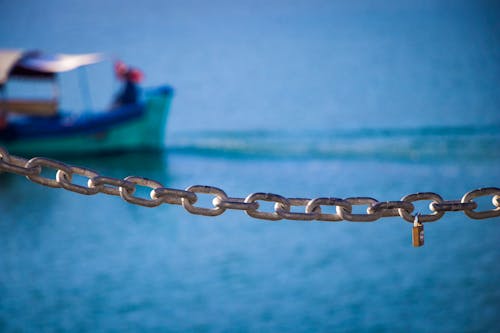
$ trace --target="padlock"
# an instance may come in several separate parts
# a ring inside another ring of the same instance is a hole
[[[414,247],[419,247],[424,245],[424,229],[423,224],[419,222],[419,215],[418,213],[415,217],[412,232],[412,242]]]

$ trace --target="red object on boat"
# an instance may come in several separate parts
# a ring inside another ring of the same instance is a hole
[[[117,60],[114,65],[115,73],[119,79],[123,80],[127,77],[126,76],[128,69],[127,65],[124,62]]]
[[[130,68],[123,62],[119,60],[115,62],[114,67],[117,78],[124,81],[130,81],[134,83],[139,83],[143,80],[144,76],[144,74],[138,69],[134,68]]]
[[[127,76],[128,80],[129,80],[135,83],[139,83],[143,80],[144,76],[144,74],[140,70],[133,68],[128,71]]]

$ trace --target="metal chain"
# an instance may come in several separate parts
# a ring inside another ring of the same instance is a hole
[[[388,217],[400,217],[412,224],[417,216],[412,214],[415,210],[414,201],[430,201],[428,214],[418,214],[419,222],[433,222],[439,220],[447,212],[461,212],[473,219],[486,219],[500,216],[500,188],[494,187],[483,188],[470,191],[459,200],[445,200],[438,194],[430,192],[418,193],[406,195],[399,201],[389,201],[381,202],[373,198],[366,197],[338,198],[288,198],[272,193],[253,193],[244,198],[229,197],[223,190],[212,186],[194,185],[183,190],[164,187],[161,183],[147,178],[132,176],[122,179],[103,176],[93,170],[83,167],[70,165],[54,160],[41,157],[36,157],[29,160],[11,154],[0,146],[0,170],[24,176],[33,182],[50,187],[63,189],[85,195],[93,195],[100,193],[117,196],[130,203],[147,207],[154,207],[164,204],[179,205],[192,214],[208,216],[219,216],[227,210],[242,210],[253,218],[275,221],[285,219],[290,220],[339,222],[337,221],[369,222]],[[478,205],[475,198],[491,196],[492,209],[476,212]],[[200,193],[214,196],[211,207],[194,206]],[[151,189],[149,199],[134,195],[138,185]],[[261,211],[259,201],[274,203],[274,211]],[[74,174],[88,178],[86,187],[73,182]],[[366,214],[353,213],[353,206],[367,205]],[[54,179],[42,176],[43,169],[51,169],[56,172]],[[326,213],[321,208],[335,207],[335,213]],[[293,212],[291,207],[303,207],[302,212]]]

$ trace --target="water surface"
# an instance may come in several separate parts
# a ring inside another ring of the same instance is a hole
[[[289,197],[331,197],[371,196],[381,201],[397,200],[409,193],[432,191],[451,201],[473,189],[499,185],[500,72],[499,9],[494,2],[422,1],[357,2],[323,1],[258,1],[252,2],[144,1],[134,4],[114,1],[54,2],[0,2],[0,45],[13,48],[38,48],[61,53],[105,51],[145,70],[147,87],[170,82],[176,89],[163,154],[136,153],[114,156],[61,158],[67,162],[94,168],[104,175],[118,177],[137,175],[158,180],[167,187],[182,188],[195,184],[218,186],[236,198],[255,192],[270,192]],[[497,332],[500,326],[499,218],[475,222],[461,213],[448,213],[441,221],[425,226],[425,247],[411,248],[411,225],[397,218],[371,223],[266,222],[250,218],[241,212],[227,212],[215,219],[190,214],[175,205],[150,209],[127,204],[118,198],[101,195],[86,197],[61,190],[41,187],[21,177],[1,175],[0,186],[0,332],[67,332],[180,331],[219,332]],[[64,108],[81,110],[89,106],[76,88],[82,75],[88,75],[92,95],[91,106],[104,108],[110,103],[113,84],[109,62],[61,77]],[[492,207],[487,198],[479,200],[481,208]],[[427,213],[428,201],[417,207]]]

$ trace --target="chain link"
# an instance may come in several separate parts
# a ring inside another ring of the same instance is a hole
[[[311,199],[301,198],[288,198],[288,206],[278,203],[275,204],[275,211],[281,218],[290,220],[311,221],[317,219],[320,213],[316,211],[309,212],[305,211],[307,205]],[[305,213],[297,212],[291,212],[291,206],[303,206]]]
[[[344,210],[351,214],[352,210],[352,205],[348,202],[344,200],[337,198],[321,198],[317,198],[310,200],[306,207],[306,213],[318,212],[317,220],[321,221],[334,222],[343,221],[339,214],[331,214],[322,212],[321,206],[326,206],[343,207]]]
[[[164,202],[161,198],[155,198],[153,195],[155,190],[163,187],[163,185],[153,180],[141,177],[134,176],[130,176],[123,179],[126,181],[133,184],[132,188],[124,186],[119,186],[119,191],[121,198],[130,203],[131,203],[147,207],[154,207],[158,206]],[[147,199],[134,196],[136,189],[136,185],[138,185],[151,188],[150,197],[152,199]]]
[[[210,194],[216,196],[212,202],[214,208],[208,208],[196,207],[186,198],[181,198],[182,206],[189,212],[193,214],[209,216],[217,216],[225,212],[226,208],[221,206],[217,206],[217,202],[226,200],[228,198],[225,192],[218,188],[209,186],[197,185],[193,185],[186,189],[187,192],[198,193]]]
[[[367,210],[368,213],[371,213],[381,211],[381,217],[400,217],[399,209],[403,209],[405,211],[410,214],[415,210],[414,206],[411,202],[401,201],[388,201],[384,202],[378,202],[371,205]]]
[[[70,173],[68,173],[62,169],[57,171],[56,176],[56,180],[59,185],[63,188],[67,190],[86,195],[93,195],[99,192],[99,187],[91,187],[78,185],[72,183],[73,174],[77,174],[91,179],[100,175],[97,172],[89,169],[75,166],[70,166]]]
[[[164,203],[171,204],[182,205],[182,200],[184,199],[188,200],[193,205],[197,200],[197,196],[195,193],[187,191],[177,189],[165,188],[156,188],[152,190],[151,198],[155,199],[158,198],[162,199]]]
[[[56,178],[55,180],[50,178],[45,177],[41,175],[41,170],[43,167],[53,169],[57,172],[61,171],[68,175],[72,174],[71,167],[61,162],[41,157],[35,157],[26,162],[25,166],[28,170],[34,167],[38,168],[36,174],[27,175],[26,177],[31,181],[45,186],[56,188],[60,188],[61,186],[59,180]]]
[[[431,204],[435,203],[439,204],[443,202],[442,197],[438,194],[430,192],[420,193],[410,194],[402,198],[401,201],[406,202],[412,203],[418,201],[428,200],[432,200]],[[445,212],[443,211],[435,211],[431,214],[419,214],[419,222],[435,222],[443,216]],[[400,207],[398,210],[401,217],[407,221],[407,222],[414,223],[416,215],[413,215]]]
[[[484,196],[493,196],[492,203],[495,207],[495,209],[487,210],[488,211],[476,212],[474,209],[464,210],[464,213],[469,217],[475,219],[483,219],[487,218],[496,217],[500,215],[500,208],[498,202],[499,193],[499,189],[494,187],[487,187],[489,188],[484,188],[471,191],[465,194],[462,198],[460,203],[474,203],[473,199]]]
[[[372,222],[380,218],[383,214],[379,211],[370,211],[367,207],[367,214],[354,214],[346,210],[341,206],[337,206],[337,213],[341,219],[353,222]],[[352,205],[373,205],[379,202],[375,199],[367,197],[355,197],[351,198],[348,198],[344,200]]]
[[[459,200],[445,200],[438,194],[432,192],[418,193],[406,195],[399,201],[384,201],[380,202],[373,198],[365,197],[354,197],[345,199],[324,197],[316,198],[286,198],[277,194],[260,192],[251,194],[244,198],[229,197],[223,190],[212,186],[196,185],[188,187],[184,190],[167,188],[157,181],[141,177],[131,176],[122,179],[103,176],[96,171],[84,167],[68,165],[62,162],[41,157],[36,157],[29,160],[9,154],[4,148],[0,147],[0,170],[11,173],[24,176],[33,182],[49,187],[58,188],[85,195],[93,195],[101,193],[120,197],[127,202],[146,207],[154,207],[164,204],[179,205],[192,214],[211,216],[221,215],[227,210],[242,210],[252,217],[272,221],[277,221],[282,219],[306,221],[321,221],[336,222],[340,221],[363,222],[372,222],[382,218],[399,216],[408,222],[413,223],[415,219],[413,203],[417,201],[430,201],[429,208],[431,214],[419,214],[419,222],[433,222],[439,220],[446,212],[461,212],[473,219],[486,219],[500,216],[500,188],[492,187],[477,189],[468,192]],[[213,195],[212,207],[205,208],[193,205],[198,202],[198,194]],[[478,204],[474,199],[491,196],[492,208],[477,212]],[[138,186],[150,188],[149,198],[144,198],[134,195]],[[273,211],[260,210],[259,200],[274,204]],[[76,184],[73,179],[75,174],[87,178],[87,186]],[[353,213],[353,206],[367,205],[366,214]],[[55,170],[55,178],[42,175],[43,168]],[[327,213],[322,210],[327,207],[334,207],[335,213]],[[303,212],[292,211],[292,207],[302,207]]]
[[[97,176],[88,180],[88,188],[98,188],[98,191],[105,194],[116,196],[121,196],[119,188],[126,188],[130,194],[135,190],[135,184],[131,182],[121,179],[110,177],[101,176]]]
[[[27,167],[26,164],[27,160],[23,158],[14,156],[9,154],[6,150],[0,147],[0,169],[12,173],[25,176],[30,176],[37,175],[41,173],[41,167],[39,166],[31,167]]]
[[[289,212],[290,210],[290,202],[284,197],[276,194],[268,193],[254,193],[247,196],[244,201],[246,203],[257,203],[256,209],[249,209],[245,212],[250,216],[258,219],[262,219],[266,220],[275,221],[281,220],[283,217],[279,215],[278,210],[282,209]],[[257,202],[258,200],[270,202],[275,203],[274,210],[273,212],[265,212],[256,210],[261,206]]]

